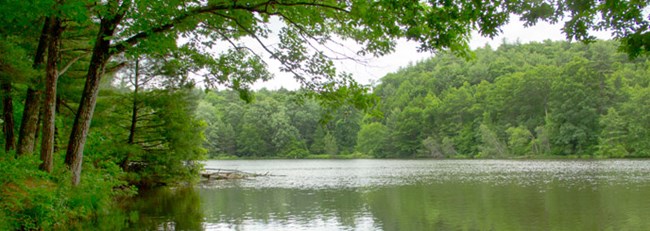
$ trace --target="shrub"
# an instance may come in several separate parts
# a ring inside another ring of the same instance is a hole
[[[40,230],[65,229],[78,226],[85,222],[95,220],[99,217],[114,212],[113,199],[119,196],[129,196],[135,192],[132,188],[125,187],[125,183],[119,180],[121,173],[120,168],[111,162],[99,162],[97,166],[90,163],[85,163],[81,184],[75,188],[71,186],[70,172],[64,167],[62,155],[56,157],[55,168],[52,173],[47,173],[37,169],[40,161],[34,154],[16,159],[8,158],[0,160],[0,230]]]

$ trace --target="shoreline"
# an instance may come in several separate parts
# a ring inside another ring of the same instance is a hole
[[[521,156],[499,157],[492,158],[488,157],[473,157],[461,156],[445,158],[418,157],[404,158],[379,158],[367,155],[362,155],[352,154],[350,155],[311,155],[301,158],[270,157],[247,157],[225,156],[218,156],[209,158],[205,160],[346,160],[365,159],[388,160],[650,160],[650,157],[606,157],[582,155],[554,156]]]

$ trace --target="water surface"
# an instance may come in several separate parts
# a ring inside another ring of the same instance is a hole
[[[206,167],[238,170],[259,173],[268,173],[272,175],[250,179],[205,182],[194,188],[164,189],[143,195],[132,209],[138,220],[129,226],[134,229],[219,230],[650,230],[650,222],[650,160],[562,161],[470,160],[220,160],[206,162]]]

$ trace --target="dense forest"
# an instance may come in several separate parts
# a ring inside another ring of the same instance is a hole
[[[243,103],[233,91],[207,92],[199,102],[197,113],[207,124],[205,148],[212,157],[283,157],[296,158],[319,154],[367,156],[395,158],[427,157],[442,158],[485,158],[563,156],[618,157],[650,157],[647,140],[650,139],[647,101],[650,102],[650,62],[645,58],[629,59],[627,55],[618,51],[619,44],[612,41],[598,41],[590,44],[546,41],[541,43],[522,44],[505,42],[497,48],[485,47],[475,50],[475,58],[469,60],[444,52],[383,77],[376,86],[372,86],[374,93],[381,99],[377,109],[382,113],[368,113],[345,106],[331,112],[314,100],[302,100],[301,92],[260,90],[254,94],[256,100],[250,104]]]
[[[642,1],[625,3],[565,1],[540,2],[520,1],[488,2],[467,0],[434,2],[352,0],[348,1],[256,0],[222,1],[182,0],[41,0],[37,1],[0,1],[0,95],[2,99],[2,136],[0,156],[0,230],[84,229],[84,221],[95,222],[114,208],[118,199],[135,195],[139,189],[196,182],[206,152],[213,156],[268,156],[303,157],[312,154],[338,155],[356,152],[377,157],[530,155],[534,154],[644,156],[645,119],[642,105],[647,87],[643,78],[645,58],[638,58],[650,53],[649,26],[644,10],[649,3]],[[616,44],[584,46],[565,43],[538,47],[538,53],[529,54],[517,45],[506,45],[494,52],[487,48],[476,51],[477,60],[467,61],[473,54],[468,45],[472,32],[488,37],[497,36],[512,17],[519,17],[527,27],[541,21],[564,24],[563,33],[572,41],[592,41],[589,30],[609,30],[627,55],[615,54]],[[333,60],[370,56],[382,56],[394,52],[401,38],[417,43],[421,52],[440,52],[436,58],[386,77],[379,86],[362,86],[349,74],[337,71]],[[250,92],[253,83],[270,79],[278,71],[290,74],[302,88],[299,92]],[[280,64],[275,70],[268,70],[269,60]],[[129,223],[123,216],[112,223]],[[342,49],[350,50],[353,55],[341,54]],[[346,48],[342,40],[357,46]],[[209,92],[216,88],[233,91]],[[254,102],[247,105],[235,98]],[[499,62],[485,55],[502,58]]]

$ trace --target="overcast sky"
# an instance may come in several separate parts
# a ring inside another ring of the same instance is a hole
[[[366,63],[359,63],[351,60],[335,61],[338,71],[344,71],[352,74],[356,81],[363,84],[371,83],[369,81],[377,81],[382,77],[389,73],[397,71],[400,67],[404,67],[423,59],[431,57],[432,53],[420,53],[416,51],[417,44],[412,42],[400,41],[394,53],[379,58],[367,57],[363,57]],[[532,41],[557,40],[565,40],[565,36],[561,32],[561,25],[552,25],[542,22],[535,26],[527,28],[523,27],[523,23],[516,18],[511,18],[511,22],[502,28],[503,33],[499,36],[493,39],[485,38],[474,33],[470,43],[471,48],[474,49],[488,44],[495,49],[502,43],[503,39],[512,42],[519,40],[522,43],[527,43]],[[279,64],[273,61],[267,61],[270,71],[274,74],[275,78],[266,82],[259,82],[254,85],[254,89],[259,89],[263,88],[272,89],[278,89],[282,87],[289,89],[294,89],[299,88],[299,84],[294,81],[290,74],[283,73],[278,70]],[[592,32],[592,34],[601,39],[607,39],[611,37],[608,32]],[[352,50],[356,47],[348,47]]]

